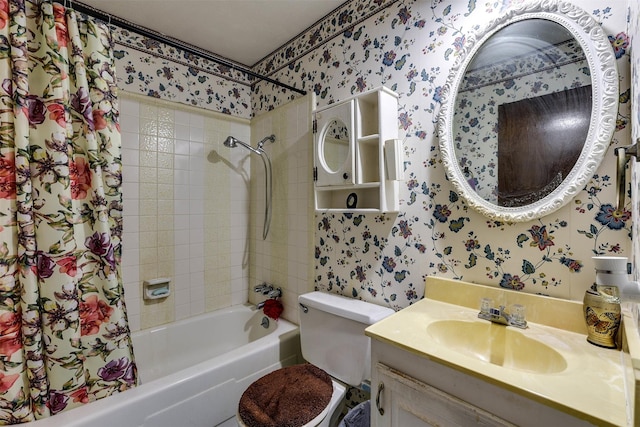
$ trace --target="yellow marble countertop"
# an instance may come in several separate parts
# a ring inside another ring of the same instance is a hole
[[[561,306],[557,311],[564,313],[567,329],[563,329],[561,319],[548,319],[555,327],[533,322],[539,320],[537,304],[543,304],[545,316],[553,312],[554,299],[533,295],[517,295],[522,293],[445,279],[428,278],[426,295],[424,299],[367,328],[365,333],[372,338],[385,342],[424,358],[432,360],[499,386],[597,425],[618,426],[629,426],[625,380],[624,352],[596,347],[586,341],[586,334],[574,331],[580,328],[578,320],[565,317],[581,315],[581,303],[557,300]],[[489,322],[477,318],[478,309],[465,306],[472,303],[479,306],[479,296],[491,291],[491,296],[497,303],[506,305],[526,299],[528,328],[522,331],[524,335],[547,345],[560,353],[567,363],[566,369],[556,373],[534,373],[502,367],[474,357],[436,342],[427,331],[428,326],[440,320],[457,320],[473,322]],[[461,294],[461,305],[455,304],[455,293]]]

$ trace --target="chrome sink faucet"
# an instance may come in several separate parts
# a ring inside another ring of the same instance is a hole
[[[497,308],[492,306],[492,301],[488,298],[483,298],[481,301],[481,307],[478,316],[479,318],[491,321],[492,323],[496,323],[504,325],[517,327],[523,329],[527,329],[527,323],[525,319],[525,307],[517,303],[513,305],[511,314],[507,312],[504,305],[500,305]]]

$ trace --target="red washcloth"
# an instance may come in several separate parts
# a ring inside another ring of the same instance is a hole
[[[277,320],[280,316],[284,309],[280,301],[273,299],[269,299],[265,301],[263,309],[264,314],[272,319]]]

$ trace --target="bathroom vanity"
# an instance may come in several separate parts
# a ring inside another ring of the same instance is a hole
[[[597,347],[587,342],[581,303],[440,278],[427,277],[425,299],[368,328],[365,333],[372,338],[372,427],[397,426],[455,425],[580,426],[586,425],[613,426],[632,425],[633,411],[631,407],[634,379],[628,352]],[[477,317],[481,298],[490,298],[506,308],[518,303],[526,307],[527,329],[521,329],[492,323]]]

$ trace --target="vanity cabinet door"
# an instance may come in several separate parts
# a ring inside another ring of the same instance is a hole
[[[372,412],[372,425],[379,427],[413,427],[436,426],[444,427],[451,426],[515,426],[496,416],[429,385],[379,362],[376,367],[378,382],[377,393]]]
[[[317,130],[315,137],[314,152],[315,187],[323,187],[354,184],[356,175],[354,149],[355,151],[354,117],[354,101],[351,100],[314,113],[315,126]]]

